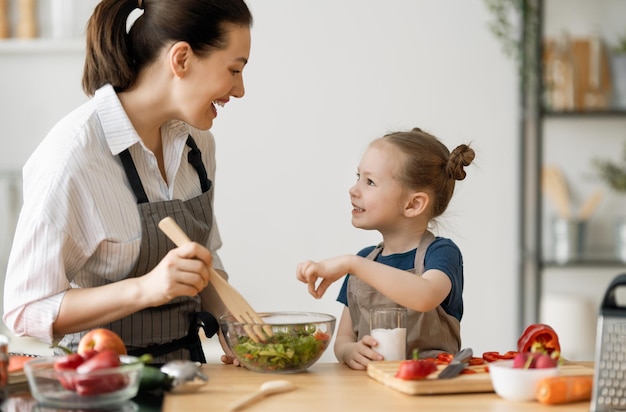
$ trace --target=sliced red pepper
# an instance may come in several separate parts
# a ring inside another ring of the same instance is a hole
[[[493,362],[499,360],[506,360],[513,359],[518,352],[516,351],[508,351],[502,354],[496,351],[489,351],[483,353],[482,358],[483,359],[488,362]]]
[[[530,324],[525,330],[518,340],[518,352],[524,353],[525,352],[530,352],[533,345],[540,350],[552,355],[552,352],[557,351],[560,353],[560,346],[558,336],[551,326],[544,324]]]
[[[451,354],[446,352],[442,352],[437,355],[436,362],[437,364],[441,364],[445,365],[449,364],[452,360],[454,356],[454,355]]]
[[[488,362],[493,362],[499,360],[500,360],[500,356],[499,352],[491,351],[487,351],[489,352],[484,352],[482,356],[483,359]]]
[[[468,365],[472,366],[475,365],[481,365],[485,363],[485,360],[481,357],[471,357],[468,362]]]

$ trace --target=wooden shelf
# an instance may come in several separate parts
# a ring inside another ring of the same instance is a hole
[[[69,53],[73,54],[84,53],[85,47],[85,41],[83,38],[69,39],[53,39],[39,38],[37,39],[6,39],[0,40],[0,55],[24,55],[33,54],[52,53],[56,54],[63,53]]]
[[[605,109],[607,110],[584,111],[580,110],[572,111],[561,111],[543,110],[541,114],[545,117],[554,118],[583,118],[588,119],[597,118],[601,119],[612,118],[619,118],[621,117],[626,118],[626,109]]]

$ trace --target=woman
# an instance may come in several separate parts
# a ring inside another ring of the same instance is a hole
[[[223,107],[231,98],[244,96],[242,72],[249,58],[252,15],[243,0],[102,0],[95,9],[87,25],[87,49],[83,80],[84,91],[93,98],[64,118],[49,133],[24,166],[24,200],[7,269],[4,321],[17,335],[25,335],[75,350],[81,337],[90,329],[104,327],[119,333],[131,354],[151,353],[157,363],[184,358],[205,362],[197,330],[203,326],[208,337],[218,330],[214,316],[222,315],[223,307],[209,281],[210,265],[227,277],[216,253],[222,242],[213,216],[213,181],[215,173],[215,143],[209,130],[217,113],[215,105]],[[173,217],[194,242],[178,249],[156,227],[165,215]],[[224,363],[234,362],[222,339]]]

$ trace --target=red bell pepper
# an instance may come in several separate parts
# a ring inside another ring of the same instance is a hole
[[[82,356],[76,353],[72,353],[64,356],[60,358],[55,361],[53,366],[55,371],[60,372],[57,376],[57,378],[63,387],[68,390],[75,391],[76,389],[75,383],[73,378],[67,374],[62,373],[65,372],[75,372],[78,366],[80,366],[85,360]]]
[[[417,351],[413,351],[413,359],[402,361],[398,371],[394,377],[406,380],[419,380],[424,378],[433,372],[437,370],[437,365],[434,361],[425,359],[419,360],[417,355]]]
[[[112,373],[104,375],[95,375],[91,373],[100,370],[118,367],[121,363],[117,352],[111,349],[106,349],[99,352],[78,366],[76,370],[78,374],[74,381],[77,393],[81,395],[95,395],[105,393],[113,392],[123,388],[128,384],[127,379],[124,374],[116,373]]]
[[[524,353],[525,352],[530,352],[533,348],[539,351],[546,352],[551,355],[555,351],[560,355],[560,346],[558,336],[554,329],[548,325],[544,324],[530,324],[525,330],[518,340],[518,352]]]

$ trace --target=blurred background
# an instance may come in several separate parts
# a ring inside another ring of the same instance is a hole
[[[514,350],[526,323],[541,321],[551,324],[562,337],[564,357],[592,360],[598,306],[609,281],[624,268],[613,229],[623,208],[623,195],[609,187],[592,167],[592,158],[620,161],[626,133],[626,116],[614,99],[614,84],[609,68],[612,46],[626,33],[624,0],[551,0],[530,3],[541,6],[543,16],[536,32],[551,55],[541,59],[546,69],[564,63],[567,71],[580,67],[572,55],[583,43],[584,79],[597,93],[580,106],[575,103],[576,82],[561,72],[544,92],[521,88],[520,60],[507,54],[507,41],[518,45],[521,16],[513,0],[341,0],[247,0],[255,18],[250,61],[244,72],[246,96],[220,109],[212,130],[217,142],[216,214],[224,245],[220,253],[233,284],[258,311],[307,310],[340,315],[343,306],[335,301],[341,282],[335,283],[321,300],[314,300],[294,277],[297,262],[354,253],[381,240],[377,233],[352,228],[348,190],[355,180],[358,160],[370,141],[387,133],[417,126],[439,137],[450,149],[469,142],[477,154],[465,181],[459,182],[449,209],[435,227],[436,234],[452,238],[462,250],[465,264],[465,313],[461,324],[463,344],[477,352]],[[81,89],[85,24],[97,0],[4,0],[5,39],[0,41],[0,119],[3,148],[0,152],[0,275],[2,280],[21,199],[20,168],[56,121],[87,99]],[[584,217],[585,235],[581,246],[557,259],[551,220],[564,216],[568,226],[591,195],[598,200]],[[45,345],[13,337],[11,351],[47,351]],[[547,166],[561,177],[547,189],[536,180],[529,185],[526,176],[542,176]],[[511,30],[496,34],[492,26],[504,18]],[[539,99],[533,108],[522,101],[530,91]],[[576,211],[566,216],[559,215],[559,201]],[[539,146],[527,147],[529,129]],[[523,238],[525,226],[540,235]],[[543,200],[529,205],[528,192]],[[207,349],[219,351],[215,342],[207,342]],[[332,351],[326,352],[325,361],[335,361]],[[24,28],[24,16],[33,18]]]

